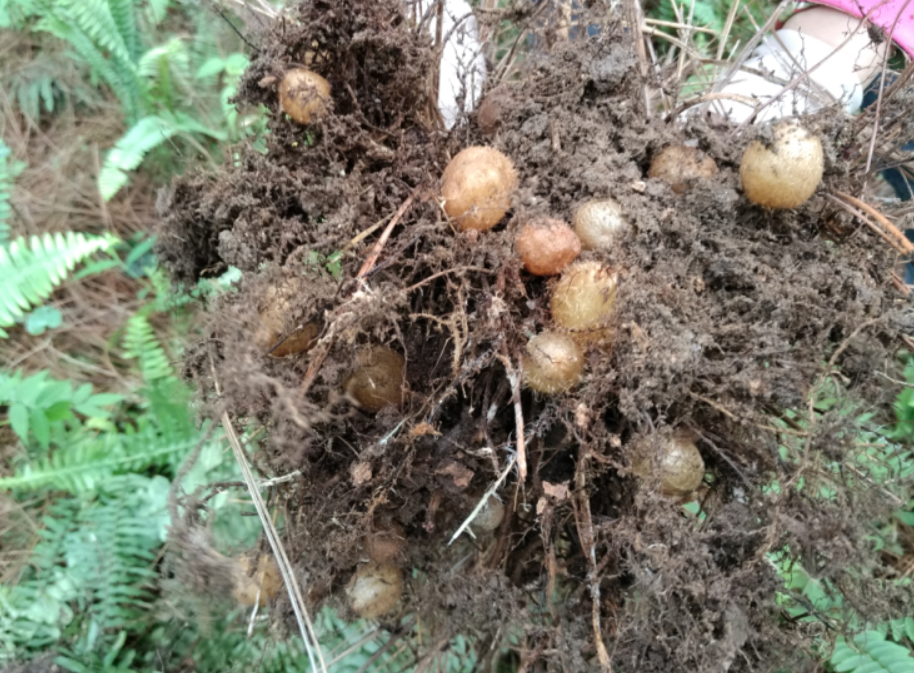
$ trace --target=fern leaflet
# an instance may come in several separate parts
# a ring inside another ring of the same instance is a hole
[[[831,663],[837,673],[853,672],[858,673],[914,673],[914,659],[908,649],[896,643],[885,640],[885,636],[877,631],[866,631],[853,637],[853,646],[841,637],[837,643],[831,658]]]
[[[111,16],[117,27],[118,32],[125,45],[131,61],[135,61],[138,57],[140,52],[140,43],[134,7],[136,3],[132,0],[107,0]]]
[[[131,317],[128,321],[123,343],[125,358],[136,359],[144,381],[151,383],[163,378],[174,377],[174,373],[167,356],[154,333],[153,329],[146,317],[140,313]]]
[[[99,190],[104,200],[110,200],[129,180],[127,173],[138,167],[147,153],[174,135],[178,131],[169,121],[158,115],[143,117],[127,131],[118,141],[115,146],[108,154],[99,174],[98,180]]]
[[[21,237],[0,248],[0,338],[9,336],[2,328],[14,325],[26,310],[43,302],[77,264],[96,252],[107,250],[117,243],[117,239],[111,236],[95,237],[79,233],[68,232],[39,236],[32,236],[27,243],[25,238]]]

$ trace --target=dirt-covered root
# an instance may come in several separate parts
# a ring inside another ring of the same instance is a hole
[[[348,611],[345,586],[367,561],[409,569],[401,599],[381,623],[412,612],[426,648],[464,633],[492,657],[505,642],[527,667],[540,659],[552,670],[626,669],[637,670],[767,670],[799,660],[834,624],[784,619],[778,571],[798,562],[827,586],[856,592],[850,569],[877,562],[862,541],[869,522],[885,513],[888,501],[853,474],[835,468],[855,452],[847,415],[817,405],[826,381],[823,358],[852,372],[851,390],[873,391],[875,366],[891,354],[895,330],[910,321],[892,310],[891,251],[865,230],[850,236],[850,217],[823,195],[857,180],[839,146],[848,136],[845,120],[828,111],[805,121],[826,145],[826,179],[814,198],[795,210],[768,211],[749,204],[740,191],[738,160],[759,129],[733,134],[693,121],[684,129],[644,110],[644,81],[622,21],[599,2],[594,11],[603,30],[595,36],[533,41],[517,77],[490,83],[495,99],[447,135],[429,109],[434,58],[431,40],[394,0],[301,1],[262,35],[238,99],[271,110],[266,155],[245,146],[218,174],[183,177],[163,201],[162,257],[182,281],[236,266],[245,274],[237,290],[212,303],[202,342],[190,352],[187,369],[208,393],[218,387],[234,420],[257,437],[256,465],[266,473],[301,475],[279,486],[275,504],[285,512],[284,542],[314,605],[328,603]],[[592,199],[615,199],[628,226],[620,245],[582,251],[576,262],[613,281],[611,311],[598,310],[594,325],[569,327],[557,318],[553,298],[561,277],[527,273],[514,241],[525,224],[542,217],[572,223],[577,208]],[[450,157],[471,144],[495,147],[514,163],[518,181],[506,216],[490,231],[463,230],[442,208],[439,181]],[[695,493],[659,494],[656,480],[633,473],[634,446],[661,447],[674,434],[696,445],[706,472]],[[529,341],[546,330],[566,336],[582,351],[583,371],[548,395],[522,388]],[[304,127],[279,112],[277,85],[292,67],[310,67],[331,85],[326,113]],[[651,160],[664,148],[687,143],[718,168],[674,187],[648,175]],[[453,545],[448,542],[494,486],[505,513],[492,527],[477,520]],[[374,536],[396,537],[397,552],[379,561]],[[858,610],[881,609],[872,595]],[[549,33],[545,10],[532,17]]]

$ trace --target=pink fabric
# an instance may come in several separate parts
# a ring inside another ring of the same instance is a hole
[[[811,0],[815,4],[827,6],[859,18],[867,18],[870,22],[883,29],[887,36],[906,52],[910,57],[914,58],[914,0]]]

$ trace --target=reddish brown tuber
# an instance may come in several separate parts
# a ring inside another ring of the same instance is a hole
[[[537,218],[524,225],[516,241],[516,246],[525,267],[532,274],[546,276],[558,274],[581,253],[581,241],[566,223],[559,220],[544,218]]]

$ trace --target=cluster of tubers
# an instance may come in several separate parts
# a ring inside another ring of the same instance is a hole
[[[744,152],[740,165],[740,178],[745,195],[754,204],[773,209],[787,209],[799,207],[812,196],[820,183],[824,172],[824,152],[820,139],[807,130],[791,122],[781,122],[770,129],[770,142],[752,141]],[[676,194],[687,192],[697,179],[711,177],[719,171],[713,159],[694,148],[675,144],[665,148],[653,158],[648,175],[667,182]]]
[[[618,245],[631,230],[619,204],[610,198],[586,202],[574,214],[574,229],[563,221],[547,217],[535,217],[524,223],[516,239],[516,248],[525,269],[534,276],[562,275],[554,288],[550,305],[556,329],[538,334],[528,344],[521,362],[526,385],[536,391],[552,394],[573,388],[582,378],[584,367],[584,349],[604,341],[614,308],[618,274],[595,261],[574,262],[583,250],[606,250]],[[517,185],[516,171],[510,159],[499,151],[489,147],[469,147],[457,154],[446,167],[442,179],[442,193],[445,211],[461,230],[486,231],[499,223],[510,208],[512,194]]]

